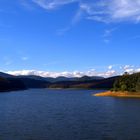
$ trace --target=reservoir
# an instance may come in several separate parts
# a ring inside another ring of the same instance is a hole
[[[63,89],[29,89],[31,90],[8,92],[0,94],[0,140],[140,140],[140,99],[123,98],[101,97],[96,97],[91,95],[103,91],[97,90],[89,90]]]

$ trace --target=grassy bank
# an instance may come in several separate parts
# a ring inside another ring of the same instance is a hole
[[[108,96],[113,97],[118,97],[131,98],[140,98],[140,91],[139,93],[137,92],[125,92],[117,91],[119,92],[112,91],[109,91],[105,92],[94,94],[94,96],[105,96],[103,97],[107,96],[110,97]]]

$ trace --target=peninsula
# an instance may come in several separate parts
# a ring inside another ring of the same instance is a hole
[[[113,89],[112,89],[109,91],[104,92],[100,93],[94,94],[94,96],[103,96],[118,97],[133,98],[140,98],[140,73],[136,73],[132,74],[125,73],[125,74],[116,80],[114,84]]]

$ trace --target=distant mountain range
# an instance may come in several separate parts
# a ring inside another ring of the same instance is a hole
[[[53,82],[66,81],[80,81],[91,80],[95,80],[104,79],[104,77],[94,76],[90,77],[88,76],[84,76],[79,78],[77,77],[73,77],[71,78],[62,76],[54,78],[52,77],[44,77],[33,75],[29,75],[23,76],[24,75],[20,76],[16,76],[16,77],[21,78],[28,78],[36,80],[44,80],[49,82]]]
[[[0,72],[0,91],[18,90],[22,89],[35,88],[87,88],[96,89],[94,88],[103,89],[108,89],[113,87],[114,82],[118,77],[105,78],[103,77],[93,76],[91,77],[87,76],[79,77],[81,78],[75,77],[70,78],[66,77],[59,77],[55,78],[49,77],[44,77],[32,75],[24,76],[22,75],[18,76],[14,76],[6,73]]]
[[[0,72],[0,77],[7,78],[14,78],[16,76],[11,75],[6,73]]]

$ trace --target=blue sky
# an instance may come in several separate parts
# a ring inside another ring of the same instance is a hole
[[[16,0],[12,1],[6,0],[0,0],[0,54],[1,58],[0,63],[0,70],[14,74],[35,74],[43,76],[80,76],[85,75],[111,76],[123,73],[124,71],[133,72],[140,71],[139,55],[140,49],[139,45],[140,43],[140,0],[131,1],[133,0],[81,0]]]

